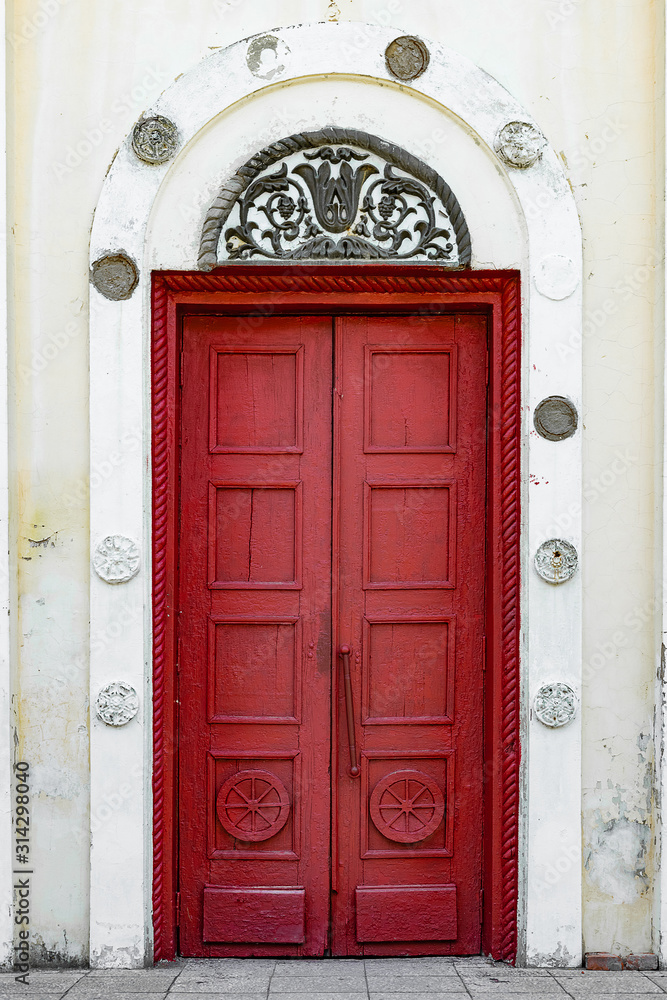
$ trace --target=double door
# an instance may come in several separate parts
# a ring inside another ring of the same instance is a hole
[[[482,847],[487,320],[479,313],[454,313],[435,316],[231,316],[194,313],[183,318],[179,572],[179,850],[180,950],[183,955],[470,954],[480,951]]]

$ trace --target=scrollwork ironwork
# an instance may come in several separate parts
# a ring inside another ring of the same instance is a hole
[[[245,165],[221,192],[209,212],[202,233],[199,266],[207,271],[222,260],[274,259],[279,260],[420,260],[439,263],[449,267],[462,267],[470,263],[470,239],[465,220],[454,195],[439,175],[406,151],[358,130],[329,128],[317,133],[305,133],[269,146]],[[269,169],[281,160],[277,170]]]

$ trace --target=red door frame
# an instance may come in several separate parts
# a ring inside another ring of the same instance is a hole
[[[152,302],[153,620],[153,828],[154,838],[153,893],[154,961],[174,959],[177,942],[177,710],[175,686],[178,659],[175,636],[177,604],[180,358],[182,313],[209,309],[248,317],[248,324],[260,325],[264,316],[286,314],[380,314],[418,316],[469,309],[489,315],[487,531],[487,628],[485,686],[485,781],[482,951],[497,959],[516,960],[517,939],[519,778],[520,468],[521,393],[520,388],[520,283],[518,271],[450,271],[427,265],[350,264],[302,266],[233,265],[210,272],[153,272]]]

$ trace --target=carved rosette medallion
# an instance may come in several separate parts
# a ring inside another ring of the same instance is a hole
[[[232,837],[243,842],[259,842],[267,840],[276,835],[284,826],[289,815],[290,801],[286,788],[277,776],[268,771],[256,769],[238,771],[221,786],[216,799],[216,811],[221,824]]]
[[[140,553],[139,548],[133,540],[125,536],[119,535],[109,535],[97,544],[93,557],[93,566],[98,576],[107,583],[114,584],[127,582],[136,575],[140,567]]]
[[[547,141],[539,129],[530,123],[514,121],[506,124],[499,130],[494,143],[494,147],[498,156],[509,166],[524,169],[532,165],[538,160]]]
[[[434,833],[444,817],[444,796],[436,781],[429,775],[421,771],[405,769],[392,772],[381,779],[371,793],[369,805],[373,823],[381,834],[389,840],[406,844],[422,841]]]
[[[139,706],[139,700],[136,690],[130,685],[124,682],[112,682],[101,689],[97,697],[95,707],[98,718],[109,726],[119,727],[125,725],[133,719],[137,713]]]
[[[543,685],[539,690],[534,701],[534,709],[537,719],[544,725],[550,728],[558,728],[566,725],[574,719],[576,713],[577,703],[576,693],[572,687],[566,683],[559,682]]]
[[[427,46],[418,38],[414,36],[400,36],[392,41],[388,46],[385,52],[385,59],[389,71],[400,80],[407,81],[415,79],[425,71],[429,63],[430,55]]]
[[[121,301],[130,298],[138,283],[139,275],[136,265],[126,254],[119,252],[118,253],[105,255],[94,262],[91,268],[90,279],[97,291],[108,299],[115,301]]]
[[[537,573],[545,581],[555,585],[563,583],[570,579],[578,569],[578,558],[576,550],[569,542],[559,539],[551,539],[542,543],[536,553],[534,562]]]
[[[173,122],[163,116],[153,116],[141,120],[135,125],[132,136],[132,146],[137,157],[150,164],[160,164],[165,162],[173,156],[178,147],[178,131]]]
[[[434,170],[400,147],[358,130],[331,127],[317,132],[294,135],[265,148],[248,161],[221,190],[203,225],[198,266],[206,271],[225,261],[276,260],[403,260],[433,262],[452,268],[467,266],[471,260],[470,237],[462,211],[451,189]]]

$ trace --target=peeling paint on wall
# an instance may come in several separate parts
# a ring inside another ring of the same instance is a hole
[[[591,900],[589,918],[599,913],[594,943],[589,949],[623,954],[654,950],[651,935],[655,840],[653,835],[655,772],[653,735],[641,729],[633,738],[617,735],[600,741],[602,749],[607,751],[611,767],[616,762],[628,778],[627,785],[610,779],[597,781],[595,789],[585,791],[584,833],[584,878]],[[619,924],[602,918],[604,900],[621,908],[625,921],[631,919],[632,932],[619,935]]]
[[[602,824],[598,810],[585,853],[585,867],[593,884],[617,903],[632,904],[648,890],[649,884],[646,872],[647,855],[652,831],[648,825],[622,818]]]

